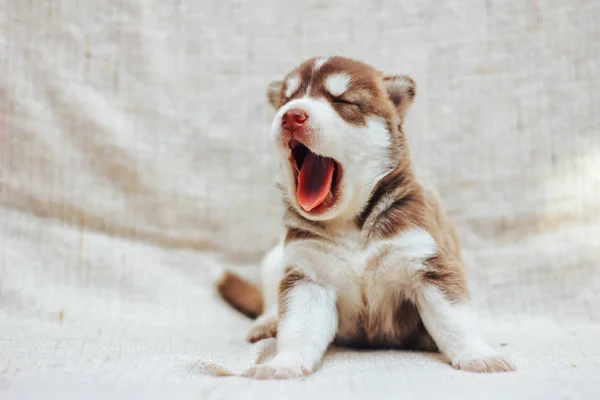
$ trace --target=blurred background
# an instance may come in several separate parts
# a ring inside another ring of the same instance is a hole
[[[546,352],[574,341],[566,334],[542,343],[539,338],[568,327],[594,338],[600,318],[600,75],[600,2],[580,0],[325,1],[219,1],[159,0],[64,1],[9,0],[0,5],[0,338],[2,376],[8,379],[47,376],[96,376],[107,380],[194,376],[194,361],[205,356],[237,363],[248,350],[242,339],[250,322],[230,309],[214,295],[213,281],[222,269],[233,269],[256,280],[258,260],[281,234],[281,205],[272,181],[277,166],[267,133],[274,114],[266,102],[265,88],[308,57],[340,55],[361,59],[388,74],[409,74],[417,83],[417,98],[405,125],[419,174],[438,188],[463,242],[475,306],[489,333],[506,329],[526,342],[526,350],[539,352],[524,365],[541,367]],[[600,357],[597,345],[584,365],[597,368]]]

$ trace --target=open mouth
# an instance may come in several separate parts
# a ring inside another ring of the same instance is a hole
[[[312,214],[319,214],[324,212],[331,208],[335,203],[338,197],[339,185],[341,177],[341,169],[340,164],[331,158],[318,155],[312,152],[308,147],[293,138],[289,143],[291,151],[290,162],[295,177],[297,201],[304,210]]]

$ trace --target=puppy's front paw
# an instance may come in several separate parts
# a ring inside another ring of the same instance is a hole
[[[305,366],[301,363],[288,358],[276,357],[268,363],[254,366],[245,371],[243,375],[250,378],[263,380],[270,379],[295,379],[307,376],[312,372],[312,368]]]
[[[480,357],[471,357],[458,360],[452,363],[455,368],[466,371],[478,373],[492,373],[501,372],[516,371],[516,367],[509,359],[502,355],[497,354]]]

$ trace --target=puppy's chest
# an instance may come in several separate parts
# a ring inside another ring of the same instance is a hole
[[[412,276],[416,273],[415,266],[401,246],[389,241],[376,241],[365,243],[356,235],[351,234],[336,242],[336,250],[331,253],[336,259],[332,280],[337,290],[339,326],[337,336],[338,341],[349,343],[402,346],[403,341],[415,333],[421,324],[417,309],[410,300]]]
[[[328,257],[332,263],[326,266],[331,281],[341,295],[350,295],[360,292],[362,296],[371,296],[382,291],[386,291],[390,289],[389,283],[393,280],[396,284],[405,277],[409,266],[403,259],[402,249],[397,248],[391,241],[374,241],[366,242],[356,233],[348,233],[342,237],[337,239],[330,249]]]
[[[392,252],[389,245],[381,243],[374,243],[364,244],[346,237],[343,242],[339,243],[335,252],[331,252],[337,256],[334,268],[331,272],[332,283],[336,287],[340,301],[347,312],[352,314],[361,312],[366,303],[380,303],[394,291],[393,285],[388,284],[405,267],[401,265],[391,265]]]

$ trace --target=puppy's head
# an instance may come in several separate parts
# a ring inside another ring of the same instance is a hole
[[[401,131],[402,119],[415,94],[415,84],[411,78],[404,76],[386,76],[364,63],[341,57],[310,59],[288,74],[283,81],[274,82],[269,85],[268,94],[269,102],[278,110],[271,127],[271,137],[280,154],[285,176],[285,194],[291,204],[303,216],[312,220],[329,220],[342,216],[351,218],[360,212],[378,181],[390,172],[398,162],[403,153],[402,148],[405,144]]]

